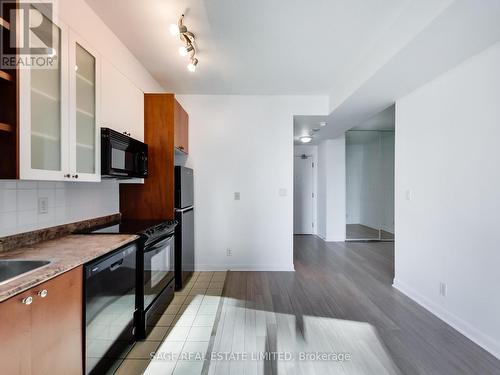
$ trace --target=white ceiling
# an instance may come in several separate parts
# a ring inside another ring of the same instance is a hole
[[[167,90],[182,94],[331,94],[333,88],[345,86],[352,66],[358,63],[378,42],[389,26],[394,23],[409,4],[418,0],[211,0],[85,0]],[[177,51],[181,44],[180,40],[171,36],[168,29],[169,25],[176,22],[181,13],[185,13],[185,24],[196,34],[199,51],[198,71],[194,75],[186,70],[187,58],[180,57]]]

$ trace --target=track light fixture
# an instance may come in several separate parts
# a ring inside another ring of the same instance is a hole
[[[195,35],[187,29],[187,27],[183,24],[184,14],[182,14],[179,20],[177,25],[174,24],[170,25],[170,31],[173,36],[178,36],[184,45],[180,47],[178,51],[181,56],[185,56],[189,55],[190,61],[187,67],[188,71],[195,72],[198,60],[195,56],[196,52],[195,43]]]

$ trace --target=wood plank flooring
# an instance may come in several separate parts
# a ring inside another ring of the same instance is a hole
[[[202,373],[209,374],[367,374],[371,375],[394,374],[456,375],[461,374],[481,375],[500,374],[500,361],[396,290],[391,286],[394,272],[394,243],[327,243],[313,236],[296,236],[294,240],[296,272],[228,272],[217,322],[208,351],[220,357],[205,361]],[[286,356],[293,352],[292,358],[272,358],[257,360],[250,353],[278,352]],[[316,352],[329,354],[328,360],[299,360],[299,354]],[[234,357],[221,359],[222,353],[230,353]],[[245,361],[237,355],[249,355]],[[335,358],[332,353],[345,356]]]

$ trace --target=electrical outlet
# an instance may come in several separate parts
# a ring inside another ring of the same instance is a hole
[[[226,248],[226,256],[231,257],[232,255],[232,251],[229,247],[227,250]]]
[[[234,195],[234,200],[240,200],[240,192],[235,192]]]
[[[412,195],[413,195],[411,190],[409,189],[407,189],[405,193],[406,199],[407,201],[411,201],[412,199]]]
[[[447,293],[447,284],[442,282],[440,282],[439,287],[439,294],[444,297],[446,297]]]
[[[285,188],[280,188],[278,192],[279,196],[282,197],[286,197],[287,195],[287,189]]]
[[[48,212],[48,198],[46,197],[41,197],[39,198],[38,199],[38,214],[47,214]]]

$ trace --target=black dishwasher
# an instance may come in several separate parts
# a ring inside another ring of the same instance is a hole
[[[86,324],[85,337],[85,362],[86,374],[104,374],[115,366],[128,350],[132,347],[134,340],[134,320],[136,312],[136,262],[137,244],[134,242],[123,247],[106,256],[85,265],[85,320]]]

